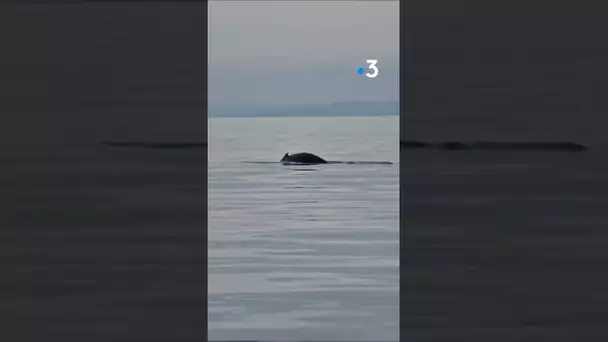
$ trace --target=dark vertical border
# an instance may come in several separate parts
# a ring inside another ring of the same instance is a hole
[[[203,39],[204,47],[204,65],[203,69],[204,87],[202,94],[205,105],[203,109],[204,121],[203,137],[206,144],[204,151],[205,151],[204,166],[204,173],[203,177],[205,186],[204,203],[203,207],[205,211],[204,234],[204,256],[205,258],[203,270],[204,274],[204,289],[203,287],[205,302],[204,315],[203,319],[204,333],[205,331],[204,341],[208,341],[208,257],[208,176],[208,54],[208,8],[208,1],[206,0],[201,1],[205,4],[204,9],[203,21],[204,25],[204,35]]]
[[[134,248],[132,262],[120,265],[123,260],[114,259],[111,236],[97,240],[83,235],[76,238],[53,236],[42,229],[50,224],[44,219],[51,214],[61,215],[57,222],[68,217],[73,209],[69,204],[62,207],[54,188],[46,188],[50,183],[60,181],[77,188],[79,182],[93,181],[104,172],[80,173],[75,181],[59,172],[49,172],[43,168],[27,172],[9,188],[0,188],[0,218],[2,257],[0,263],[7,268],[0,282],[0,321],[2,325],[0,341],[207,341],[207,151],[206,143],[196,167],[202,190],[191,198],[201,208],[193,216],[193,230],[205,229],[186,243],[195,250],[175,271],[165,273],[153,267],[164,263],[171,264],[169,247],[175,247],[174,239],[150,241],[144,230],[141,235],[126,238]],[[89,4],[77,3],[64,10],[55,5],[0,6],[0,12],[5,11],[1,25],[8,40],[4,40],[6,51],[1,52],[0,71],[12,70],[20,82],[19,95],[5,94],[4,106],[10,105],[17,122],[4,130],[0,142],[9,144],[0,154],[19,153],[11,147],[36,148],[35,161],[43,164],[56,155],[46,153],[46,139],[60,137],[60,144],[96,143],[97,138],[108,139],[105,131],[99,137],[79,135],[77,140],[69,133],[94,127],[101,131],[105,129],[109,119],[97,116],[83,127],[77,125],[85,123],[86,109],[95,108],[90,100],[100,93],[99,88],[111,93],[112,84],[98,81],[113,80],[110,67],[105,73],[93,69],[90,58],[103,49],[90,36],[95,26],[87,22],[93,12],[85,7]],[[203,44],[198,61],[191,69],[203,82],[197,86],[196,109],[202,117],[198,139],[207,143],[207,0],[171,3],[177,8],[198,3],[197,10],[201,9],[191,45]],[[147,297],[142,288],[132,292],[134,298],[125,298],[125,289],[138,288],[129,282],[145,283],[144,277],[164,278],[170,285],[157,291],[180,295],[188,294],[189,298],[172,301]],[[76,219],[98,224],[95,220],[102,218],[102,225],[113,221],[112,213],[95,216],[78,215]],[[136,249],[144,247],[158,253],[158,260],[144,260]],[[134,322],[122,320],[124,311],[135,308],[142,314],[132,316]],[[64,116],[69,119],[67,114],[81,113],[65,133]],[[69,63],[59,63],[65,70],[56,66],[62,54],[69,49]],[[18,161],[7,159],[12,163],[1,165],[7,169],[19,168]],[[23,204],[23,197],[32,196],[35,205]],[[168,221],[167,235],[178,234]],[[184,270],[185,276],[174,279],[169,277]],[[146,2],[137,4],[145,17]],[[66,168],[83,166],[76,163],[57,166]],[[171,217],[179,217],[182,213],[176,208]],[[91,249],[101,252],[91,260]],[[141,17],[134,16],[132,25],[137,25]],[[179,331],[182,324],[188,327],[188,331]],[[64,27],[60,30],[55,29],[60,22]],[[164,61],[160,58],[154,61],[159,64]],[[175,118],[167,113],[168,121]],[[97,301],[89,300],[98,295]],[[10,118],[11,113],[2,113]]]
[[[204,114],[204,124],[203,135],[205,144],[204,172],[203,176],[205,193],[204,194],[204,207],[205,212],[204,233],[204,255],[205,259],[203,268],[204,274],[204,289],[203,287],[205,301],[204,318],[202,316],[205,335],[204,337],[204,341],[208,341],[208,106],[208,36],[208,19],[209,9],[207,0],[201,0],[204,4],[204,13],[203,17],[204,35],[203,39],[204,49],[204,65],[203,69],[204,88],[202,94],[204,101],[203,116]]]
[[[507,204],[495,213],[483,213],[479,210],[467,217],[448,217],[456,228],[463,228],[473,216],[489,229],[463,229],[453,236],[433,236],[416,246],[408,220],[417,215],[405,200],[416,194],[404,184],[409,160],[400,148],[400,341],[608,341],[608,305],[606,293],[608,281],[603,270],[608,259],[608,240],[596,230],[605,219],[600,210],[602,197],[593,197],[604,183],[596,180],[585,159],[567,162],[567,168],[556,167],[560,172],[571,168],[590,174],[564,185],[568,192],[593,198],[583,206],[565,202],[548,189],[558,182],[534,188],[528,192],[521,186],[512,192],[524,200],[528,196],[546,196],[552,200],[528,202],[528,206]],[[514,114],[533,117],[538,114],[543,130],[568,133],[556,137],[584,139],[601,152],[606,141],[594,127],[606,127],[604,114],[608,106],[603,97],[590,97],[608,77],[604,39],[601,33],[606,32],[606,22],[597,2],[557,3],[539,2],[471,1],[400,2],[400,140],[406,139],[405,118],[432,102],[433,95],[438,99],[452,90],[472,84],[491,84],[502,91],[497,99],[483,97],[485,93],[477,92],[472,100],[458,101],[438,109],[455,114],[451,122],[455,123],[459,114],[477,112],[485,106],[511,102],[524,96],[528,99],[544,99],[542,94],[553,93],[559,106],[546,111],[522,102]],[[518,140],[525,134],[505,127],[503,132],[499,123],[468,121],[452,131],[465,135],[463,125],[477,133],[494,128],[503,135],[496,140]],[[493,183],[476,182],[471,176],[461,188],[485,186],[487,192],[499,195],[505,191],[504,177],[495,173]],[[524,215],[534,213],[540,217],[551,211],[554,217],[571,223],[564,227],[550,221],[532,224]],[[455,54],[470,56],[447,66],[439,64]],[[422,63],[430,67],[436,62],[440,71],[422,71]],[[504,67],[506,71],[496,72],[482,62],[495,62],[495,68]],[[497,47],[492,57],[471,59]],[[430,186],[422,185],[415,190],[418,194],[430,190]],[[451,252],[442,254],[438,247],[449,245]],[[441,73],[449,68],[460,69],[456,74]],[[435,91],[434,85],[448,84],[446,89]],[[437,211],[431,214],[437,218],[450,213]],[[531,183],[543,175],[521,179]],[[450,23],[458,33],[454,35],[450,35]],[[561,117],[553,123],[548,114]],[[498,44],[492,48],[484,45],[489,41]],[[430,46],[438,49],[431,54],[427,53]],[[432,72],[434,79],[421,78]],[[449,83],[455,75],[464,77]],[[438,122],[435,127],[445,132]],[[468,268],[475,271],[463,273]]]
[[[405,38],[406,34],[405,13],[406,6],[401,0],[399,3],[399,67],[399,95],[400,141],[399,155],[400,155],[399,199],[400,203],[400,218],[399,225],[400,229],[399,240],[400,247],[399,252],[399,317],[400,327],[399,331],[400,341],[407,340],[407,336],[406,325],[404,321],[406,306],[406,287],[404,283],[407,279],[405,269],[404,250],[405,244],[403,240],[406,220],[405,219],[405,212],[403,202],[403,197],[406,190],[404,184],[404,165],[403,151],[401,147],[401,143],[404,139],[404,117],[407,112],[407,106],[411,97],[407,98],[406,94],[411,94],[408,88],[407,77],[407,52],[411,51],[406,47]]]

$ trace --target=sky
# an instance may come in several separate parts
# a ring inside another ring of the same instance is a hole
[[[356,101],[398,101],[399,32],[398,1],[210,1],[208,14],[209,62],[209,103],[234,104],[317,104]],[[378,59],[379,75],[373,80],[355,73],[358,67],[366,67],[366,59]]]

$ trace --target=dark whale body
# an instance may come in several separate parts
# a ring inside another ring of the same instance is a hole
[[[292,162],[310,164],[325,164],[328,162],[327,161],[320,157],[310,153],[302,152],[304,153],[298,153],[290,155],[287,152],[281,160],[281,162]]]

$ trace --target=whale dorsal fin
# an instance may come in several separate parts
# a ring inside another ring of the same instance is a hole
[[[286,159],[287,159],[287,158],[289,155],[289,153],[285,153],[284,157],[280,160],[283,161]]]

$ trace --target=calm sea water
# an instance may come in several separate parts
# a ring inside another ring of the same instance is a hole
[[[398,340],[399,232],[399,209],[398,116],[390,117],[330,117],[210,119],[209,124],[209,263],[209,339],[310,340]],[[277,162],[285,152],[311,152],[331,161],[359,161],[365,164],[334,164],[311,166],[284,166]],[[370,163],[390,160],[394,165]]]

